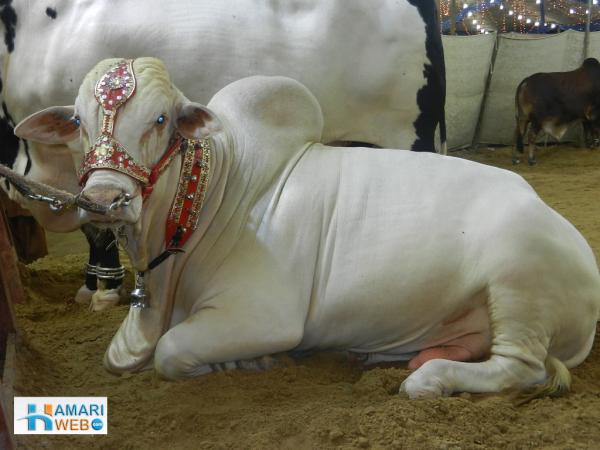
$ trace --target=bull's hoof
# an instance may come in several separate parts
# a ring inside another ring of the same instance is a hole
[[[399,392],[400,394],[405,393],[410,399],[423,398],[436,398],[449,395],[449,393],[445,391],[441,382],[436,377],[426,378],[421,377],[417,372],[412,374],[401,384]]]
[[[90,309],[92,311],[101,311],[115,306],[119,303],[120,297],[120,288],[115,289],[99,290],[93,294],[91,298]]]
[[[88,305],[91,301],[93,296],[96,291],[97,290],[93,290],[89,289],[84,283],[84,285],[80,287],[76,294],[74,299],[76,303]]]
[[[519,158],[513,157],[512,160],[512,164],[515,165],[520,164],[520,162],[521,162]]]
[[[537,161],[535,159],[529,158],[528,157],[528,162],[529,166],[533,166],[537,164]]]

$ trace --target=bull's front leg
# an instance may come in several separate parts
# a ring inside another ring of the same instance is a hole
[[[275,360],[263,357],[291,350],[299,344],[302,338],[308,302],[302,301],[290,281],[277,274],[277,269],[270,264],[263,264],[259,261],[254,261],[254,265],[239,267],[225,266],[223,272],[230,275],[222,277],[217,276],[216,284],[205,294],[210,300],[197,302],[192,315],[160,337],[155,353],[154,367],[160,375],[168,379],[177,379],[201,375],[212,371],[232,368],[265,369],[273,365]]]
[[[119,302],[122,282],[124,275],[124,268],[120,263],[118,248],[114,241],[114,236],[111,230],[101,230],[91,225],[83,225],[82,231],[86,237],[90,248],[88,264],[86,266],[86,274],[85,283],[78,291],[75,298],[76,302],[84,304],[90,304],[90,310],[99,311],[115,305]]]

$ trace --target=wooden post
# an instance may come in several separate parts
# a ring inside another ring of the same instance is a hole
[[[457,9],[456,0],[449,0],[450,2],[449,6],[450,26],[450,35],[456,35],[456,27]]]
[[[13,387],[15,368],[15,350],[14,333],[10,333],[6,343],[6,350],[3,373],[0,382],[0,449],[12,450],[16,448],[11,430],[13,419],[13,412],[12,408],[14,395]]]
[[[593,6],[592,0],[588,0],[587,12],[586,17],[586,21],[584,39],[584,43],[583,60],[587,59],[589,56],[589,42],[590,28],[591,20],[592,4]]]
[[[0,201],[0,377],[0,449],[13,450],[15,445],[11,431],[12,405],[14,396],[13,391],[15,350],[14,343],[16,328],[13,307],[13,302],[22,302],[24,297],[17,265],[17,257],[10,237],[7,219]]]
[[[476,151],[478,147],[480,136],[482,123],[489,90],[494,69],[497,54],[500,42],[500,33],[496,30],[496,37],[491,60],[488,74],[486,80],[478,117],[472,141],[471,148]]]
[[[4,207],[0,199],[0,230],[0,266],[3,272],[3,281],[2,288],[4,289],[6,297],[10,299],[12,303],[21,303],[25,300],[19,272],[17,266],[18,259],[13,244]]]

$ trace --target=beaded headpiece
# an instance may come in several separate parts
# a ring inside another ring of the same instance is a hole
[[[95,87],[94,95],[102,110],[102,126],[100,134],[85,156],[79,172],[80,184],[84,184],[90,171],[97,169],[110,169],[118,171],[135,178],[143,184],[148,184],[151,170],[135,162],[124,146],[115,139],[113,135],[118,110],[135,94],[136,82],[133,69],[133,60],[122,60],[112,67],[100,78]]]

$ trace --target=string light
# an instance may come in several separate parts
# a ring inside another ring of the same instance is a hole
[[[523,33],[534,32],[555,32],[571,28],[583,30],[583,26],[590,14],[594,29],[598,29],[600,22],[600,0],[591,0],[594,7],[588,8],[585,0],[555,0],[549,1],[535,0],[535,4],[530,0],[463,0],[462,4],[456,0],[439,0],[439,10],[442,18],[441,23],[442,31],[447,32],[448,22],[455,21],[460,33],[469,34],[491,32],[519,32]],[[540,19],[539,6],[545,3],[546,13],[551,22],[544,22]],[[460,9],[456,17],[451,17],[452,2],[457,2]]]

